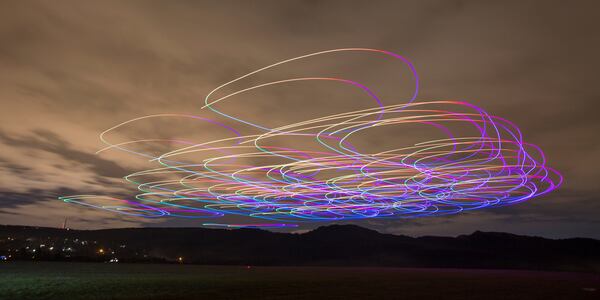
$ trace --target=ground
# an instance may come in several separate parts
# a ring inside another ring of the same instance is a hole
[[[0,299],[69,299],[212,299],[420,299],[600,299],[600,275],[557,272],[542,272],[491,270],[373,268],[293,267],[204,266],[188,265],[81,263],[37,262],[0,263]]]

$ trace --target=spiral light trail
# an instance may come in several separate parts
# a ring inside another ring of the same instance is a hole
[[[108,146],[98,152],[117,150],[147,158],[157,164],[155,168],[132,173],[123,178],[137,187],[140,193],[130,199],[93,195],[77,195],[60,197],[63,201],[131,216],[154,218],[174,217],[200,219],[239,215],[262,219],[254,224],[202,223],[206,226],[234,227],[294,227],[299,222],[332,221],[379,218],[396,219],[452,214],[464,211],[515,204],[550,192],[561,185],[562,177],[557,171],[547,166],[544,154],[539,147],[525,142],[517,126],[505,119],[490,114],[475,105],[460,101],[416,101],[420,82],[413,65],[402,56],[382,50],[359,48],[347,48],[318,52],[282,61],[247,74],[219,86],[207,95],[203,107],[234,124],[230,126],[220,122],[193,115],[167,114],[145,116],[121,123],[103,132],[99,138]],[[215,104],[257,89],[307,81],[318,81],[349,85],[374,100],[372,108],[335,114],[272,128],[245,120],[217,109]],[[362,52],[388,59],[398,60],[407,66],[413,76],[414,90],[411,97],[402,103],[385,105],[371,89],[361,83],[342,78],[318,77],[290,78],[258,84],[217,97],[218,93],[245,78],[270,69],[315,56],[336,54],[341,52]],[[155,138],[116,143],[109,140],[110,133],[141,121],[156,118],[187,119],[223,129],[230,134],[221,139],[204,142]],[[417,127],[436,132],[435,138],[422,137],[422,142],[398,146],[399,141],[390,141],[390,148],[384,151],[370,151],[354,145],[353,140],[368,136],[379,128],[413,128]],[[163,142],[178,145],[177,149],[157,154],[136,150],[134,145]],[[291,139],[306,147],[295,147],[278,143],[282,138]],[[243,134],[245,127],[260,132],[252,135]]]

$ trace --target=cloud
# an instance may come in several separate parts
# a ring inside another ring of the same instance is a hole
[[[120,178],[132,172],[124,168],[113,161],[107,160],[91,153],[85,152],[72,148],[70,143],[51,131],[43,129],[36,129],[30,136],[12,137],[5,133],[0,132],[0,142],[15,148],[24,148],[35,151],[42,151],[55,154],[62,160],[73,162],[87,167],[92,172],[102,177]],[[18,171],[23,171],[23,168]]]

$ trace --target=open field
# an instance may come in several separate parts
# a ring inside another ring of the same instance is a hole
[[[488,270],[368,268],[287,267],[199,266],[195,265],[123,264],[31,262],[0,263],[0,299],[145,299],[485,299],[598,299],[600,295],[600,275],[571,273]]]

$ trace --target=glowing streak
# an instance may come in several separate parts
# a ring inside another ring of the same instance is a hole
[[[254,71],[223,84],[208,93],[203,108],[207,108],[237,125],[232,126],[206,118],[185,114],[161,114],[144,116],[120,123],[101,133],[100,138],[107,146],[97,152],[118,150],[146,158],[160,167],[133,173],[124,177],[126,181],[136,186],[140,192],[131,200],[96,195],[79,195],[59,197],[65,202],[135,217],[216,218],[235,215],[276,221],[244,224],[202,223],[206,226],[234,228],[274,228],[297,227],[292,223],[379,218],[411,218],[450,214],[477,209],[515,204],[550,192],[562,185],[563,177],[555,170],[546,165],[546,158],[540,148],[523,141],[523,135],[516,125],[505,119],[491,115],[479,107],[460,101],[414,102],[418,94],[419,81],[413,65],[402,56],[382,50],[363,48],[345,48],[317,52],[281,61]],[[294,82],[301,83],[307,81],[337,82],[356,86],[376,102],[375,107],[306,120],[273,128],[243,120],[214,108],[215,104],[243,96],[250,91]],[[234,83],[266,70],[319,55],[331,55],[342,52],[366,52],[382,54],[405,62],[413,76],[414,91],[404,104],[384,104],[371,88],[350,79],[327,77],[299,77],[260,83],[217,97],[213,95]],[[158,138],[138,139],[117,143],[110,142],[108,136],[116,131],[133,126],[139,121],[154,118],[184,118],[227,131],[229,135],[219,139],[203,141]],[[381,129],[408,127],[421,127],[431,134],[420,136],[424,139],[411,144],[402,144],[402,138],[387,138],[386,149],[370,150],[354,142]],[[156,154],[136,149],[165,143],[174,146],[182,145],[177,149]],[[276,145],[281,138],[297,141],[299,146]],[[249,130],[260,130],[258,134],[241,134]]]

